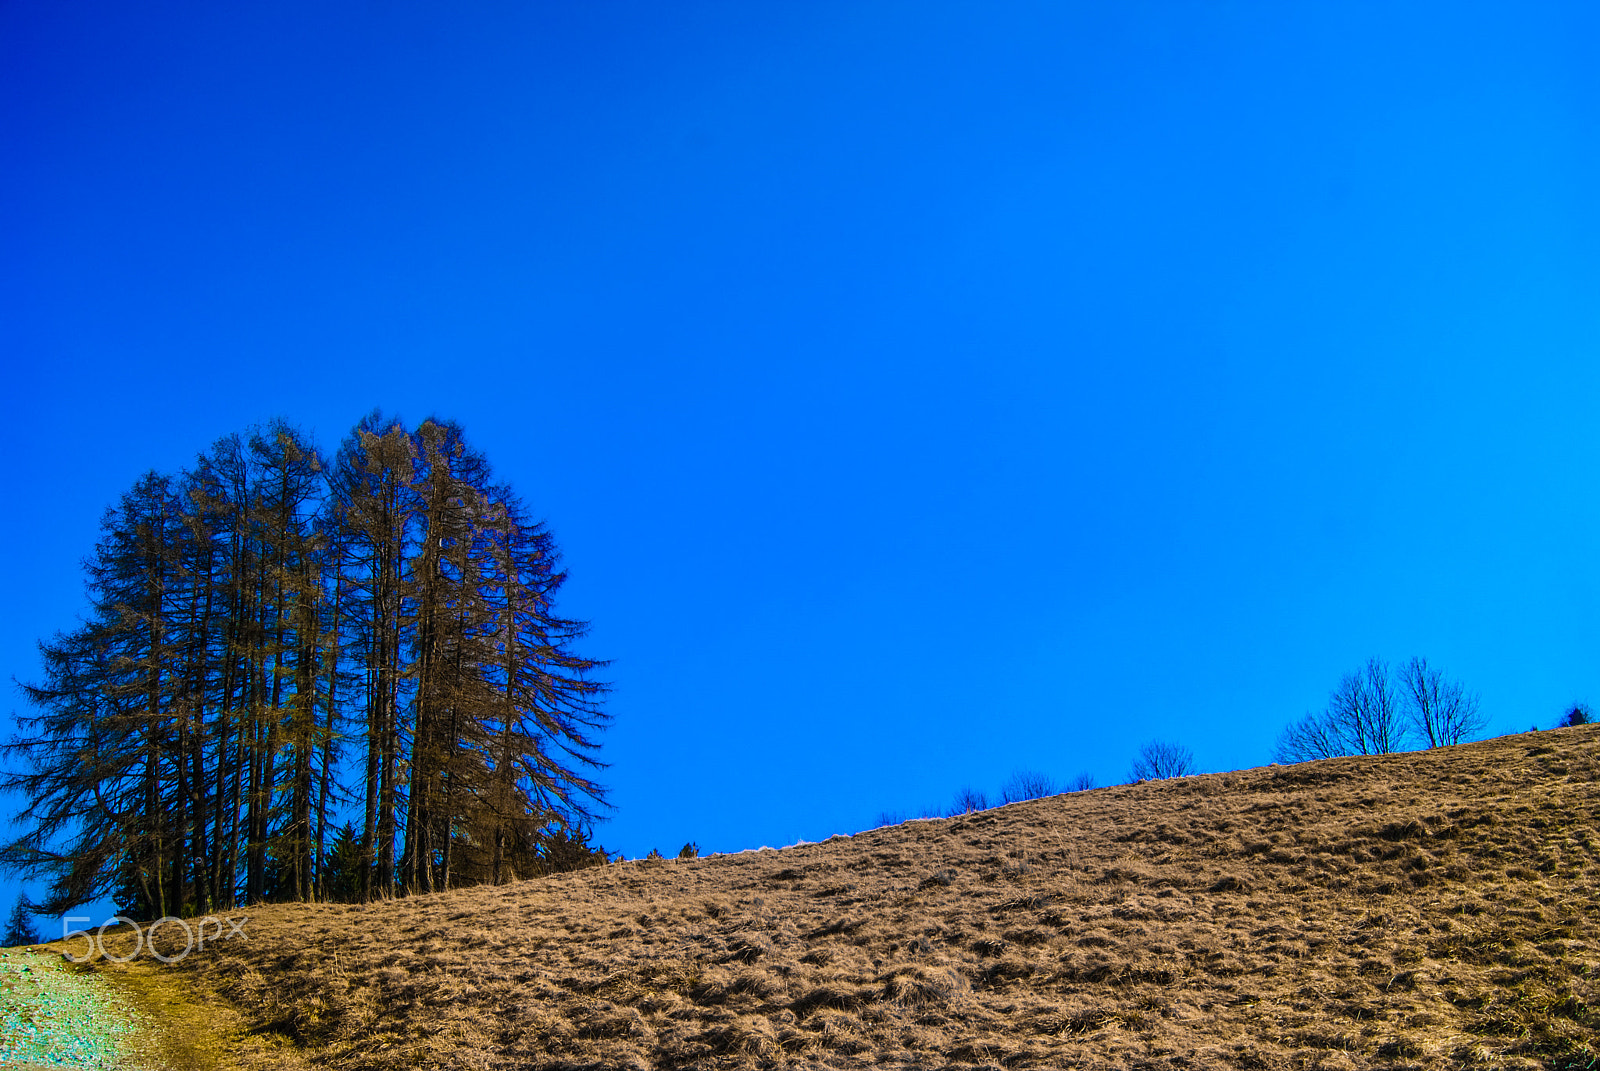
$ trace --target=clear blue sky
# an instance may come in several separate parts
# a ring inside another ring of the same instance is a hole
[[[905,3],[129,3],[9,0],[0,5],[0,339],[10,405],[0,672],[35,677],[34,641],[74,622],[99,515],[144,469],[179,469],[218,437],[281,414],[331,448],[367,409],[453,418],[555,530],[573,574],[562,610],[594,622],[584,653],[612,660],[614,726],[605,739],[617,812],[598,834],[612,850],[735,850],[862,829],[881,811],[945,803],[964,782],[992,791],[1017,766],[1117,781],[1150,737],[1187,742],[1208,771],[1268,762],[1274,737],[1365,658],[1423,655],[1481,692],[1493,733],[1551,724],[1572,700],[1597,698],[1596,406],[1600,377],[1600,106],[1589,4]]]

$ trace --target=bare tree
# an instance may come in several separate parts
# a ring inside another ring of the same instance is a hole
[[[1066,791],[1073,792],[1086,791],[1096,787],[1096,780],[1093,774],[1086,772],[1081,772],[1068,783]]]
[[[1412,726],[1419,735],[1426,739],[1430,748],[1461,743],[1484,728],[1487,719],[1479,713],[1480,701],[1478,695],[1466,692],[1460,683],[1445,679],[1440,671],[1430,667],[1424,658],[1414,657],[1402,668],[1400,677]]]
[[[947,816],[954,816],[988,809],[989,805],[986,793],[968,786],[961,789],[957,794],[950,810]]]
[[[1289,764],[1342,756],[1351,753],[1337,724],[1326,711],[1321,714],[1308,713],[1285,729],[1274,747],[1274,761]]]
[[[1001,802],[1005,804],[1055,795],[1059,790],[1052,779],[1047,775],[1033,770],[1017,770],[1011,774],[1001,789]]]
[[[1407,724],[1400,710],[1399,694],[1385,662],[1372,657],[1358,672],[1345,675],[1330,696],[1327,708],[1320,714],[1308,714],[1285,730],[1273,751],[1278,762],[1291,763],[1345,755],[1379,755],[1402,750],[1406,742]]]
[[[1151,741],[1143,746],[1132,768],[1131,779],[1135,781],[1168,779],[1187,775],[1193,770],[1193,754],[1189,748],[1164,741]]]
[[[1345,676],[1332,696],[1330,708],[1345,731],[1357,754],[1387,754],[1403,749],[1406,727],[1399,708],[1398,697],[1387,663],[1372,657],[1360,671]]]

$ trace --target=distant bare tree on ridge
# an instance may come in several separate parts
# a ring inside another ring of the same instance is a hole
[[[1001,802],[1005,804],[1055,795],[1059,790],[1052,779],[1048,775],[1032,770],[1017,770],[1011,774],[1001,789]]]
[[[1189,748],[1164,741],[1151,741],[1143,746],[1132,768],[1131,779],[1135,781],[1158,780],[1184,776],[1193,771],[1193,754]]]
[[[1359,671],[1345,675],[1330,696],[1327,708],[1320,714],[1308,714],[1285,730],[1274,749],[1276,762],[1291,763],[1347,755],[1374,755],[1390,753],[1404,749],[1407,727],[1406,720],[1402,715],[1398,693],[1387,664],[1377,658],[1371,658]]]
[[[968,786],[961,789],[956,795],[949,815],[954,816],[988,809],[989,805],[986,793]]]
[[[1413,657],[1401,670],[1401,683],[1408,705],[1412,726],[1430,748],[1461,743],[1483,729],[1487,720],[1479,711],[1480,701],[1478,695],[1466,692],[1460,683],[1445,679],[1439,671],[1430,667],[1425,658]]]

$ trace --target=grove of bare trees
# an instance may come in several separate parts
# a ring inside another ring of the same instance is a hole
[[[1465,742],[1486,725],[1477,696],[1429,665],[1425,658],[1413,657],[1396,673],[1381,659],[1371,658],[1359,671],[1345,675],[1331,694],[1324,711],[1309,713],[1286,728],[1274,748],[1275,762],[1290,763],[1347,755],[1379,755],[1407,749],[1414,742],[1430,748]]]
[[[429,420],[412,429],[374,413],[359,422],[331,459],[284,422],[222,439],[179,475],[146,474],[104,515],[101,540],[86,561],[89,609],[81,625],[41,643],[42,676],[23,687],[32,710],[8,745],[0,787],[23,795],[22,834],[0,848],[0,865],[47,885],[38,909],[49,914],[108,895],[135,915],[183,915],[268,899],[370,898],[522,876],[588,859],[584,826],[605,802],[596,753],[606,686],[592,675],[604,664],[573,652],[586,625],[557,615],[553,601],[565,578],[554,541],[452,423]]]

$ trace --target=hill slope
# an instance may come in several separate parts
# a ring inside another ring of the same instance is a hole
[[[324,1067],[1105,1067],[1600,1067],[1600,902],[1600,728],[1584,727],[1381,758],[1353,758],[1100,789],[938,821],[918,821],[813,845],[692,861],[637,861],[550,879],[366,906],[275,906],[251,911],[248,936],[191,955],[178,966],[234,1000],[262,1029],[291,1035]]]

